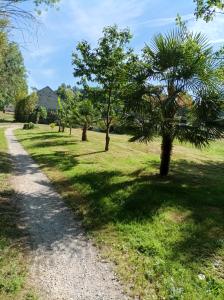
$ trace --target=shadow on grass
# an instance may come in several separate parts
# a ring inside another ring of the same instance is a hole
[[[124,174],[118,171],[110,171],[88,172],[82,175],[76,175],[69,179],[63,180],[59,180],[56,185],[60,191],[71,191],[71,187],[77,189],[84,197],[78,197],[68,193],[67,200],[76,212],[84,209],[85,213],[84,218],[84,223],[87,229],[94,230],[100,229],[105,225],[109,223],[131,224],[135,222],[142,224],[145,222],[153,222],[153,218],[156,216],[160,209],[172,208],[177,208],[181,211],[189,210],[191,212],[190,217],[195,226],[183,230],[183,240],[172,245],[173,260],[177,260],[184,255],[184,259],[183,263],[188,263],[188,261],[203,261],[214,254],[223,246],[224,236],[224,225],[223,221],[224,213],[224,200],[223,196],[224,190],[224,163],[218,163],[210,161],[204,164],[200,164],[181,160],[173,163],[171,173],[171,175],[163,179],[156,175],[147,175],[144,170],[137,170],[138,175],[134,174]],[[39,156],[37,160],[42,160]]]
[[[20,138],[20,142],[26,141],[26,140],[35,142],[35,146],[42,148],[49,147],[64,146],[77,144],[77,141],[71,140],[71,137],[66,135],[60,136],[60,133],[45,132],[37,133],[35,131],[35,136],[32,136],[33,132],[32,131],[26,134],[26,138]]]
[[[11,157],[8,153],[4,152],[1,152],[0,150],[0,173],[2,173],[6,174],[10,172],[10,163]]]

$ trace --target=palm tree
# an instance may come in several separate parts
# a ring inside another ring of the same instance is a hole
[[[74,114],[74,123],[78,125],[82,126],[82,141],[86,141],[88,140],[87,135],[87,131],[91,125],[92,126],[99,118],[98,113],[94,108],[92,103],[90,100],[84,99],[85,100],[80,100],[80,102],[78,104]]]
[[[137,70],[128,87],[129,92],[127,104],[128,110],[132,112],[129,117],[132,121],[132,125],[135,130],[134,137],[130,140],[149,141],[155,136],[162,136],[161,153],[160,175],[164,176],[168,175],[174,139],[177,139],[182,142],[189,142],[198,147],[206,146],[210,141],[222,136],[223,130],[217,121],[218,116],[220,112],[221,84],[217,75],[217,60],[215,60],[212,49],[208,44],[207,39],[201,33],[197,34],[189,33],[185,28],[181,28],[166,35],[159,34],[154,39],[150,47],[147,44],[143,50],[143,57],[142,62],[137,61],[135,70]],[[152,80],[154,85],[148,84]]]

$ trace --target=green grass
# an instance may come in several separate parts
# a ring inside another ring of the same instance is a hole
[[[104,134],[89,131],[89,142],[84,143],[80,142],[81,130],[74,130],[72,138],[66,133],[60,134],[46,126],[42,126],[29,132],[21,130],[17,131],[17,135],[21,142],[52,180],[57,188],[77,214],[81,215],[85,226],[100,248],[103,256],[115,262],[117,273],[124,283],[129,293],[143,299],[224,299],[224,141],[218,141],[202,151],[195,149],[189,145],[175,144],[170,176],[165,179],[157,177],[159,162],[160,144],[158,140],[147,145],[129,143],[127,136],[112,135],[110,153],[102,152],[104,148]]]
[[[26,266],[24,255],[24,247],[23,245],[25,236],[22,230],[17,227],[18,213],[15,207],[12,203],[13,192],[9,184],[9,176],[11,172],[10,158],[7,152],[7,146],[3,129],[0,128],[0,204],[0,300],[7,300],[12,299],[16,300],[23,299],[25,300],[28,294],[25,290]]]
[[[4,113],[0,111],[0,123],[9,123],[14,121],[14,113]]]

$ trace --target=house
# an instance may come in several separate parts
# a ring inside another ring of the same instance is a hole
[[[38,97],[39,99],[38,104],[39,108],[41,106],[47,107],[45,108],[49,111],[56,111],[58,102],[58,97],[55,91],[54,91],[49,87],[48,86],[44,88],[38,91],[37,92]]]

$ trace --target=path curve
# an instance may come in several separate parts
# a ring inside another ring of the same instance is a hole
[[[5,132],[14,167],[14,173],[12,177],[12,184],[17,196],[16,198],[21,212],[22,221],[28,231],[31,241],[31,261],[30,272],[31,282],[37,289],[40,295],[44,299],[57,300],[118,300],[129,299],[122,293],[122,288],[112,271],[111,265],[100,261],[97,251],[86,237],[81,225],[79,221],[74,218],[74,214],[66,206],[58,193],[53,188],[49,180],[41,171],[14,136],[13,131],[16,127],[9,127]]]

